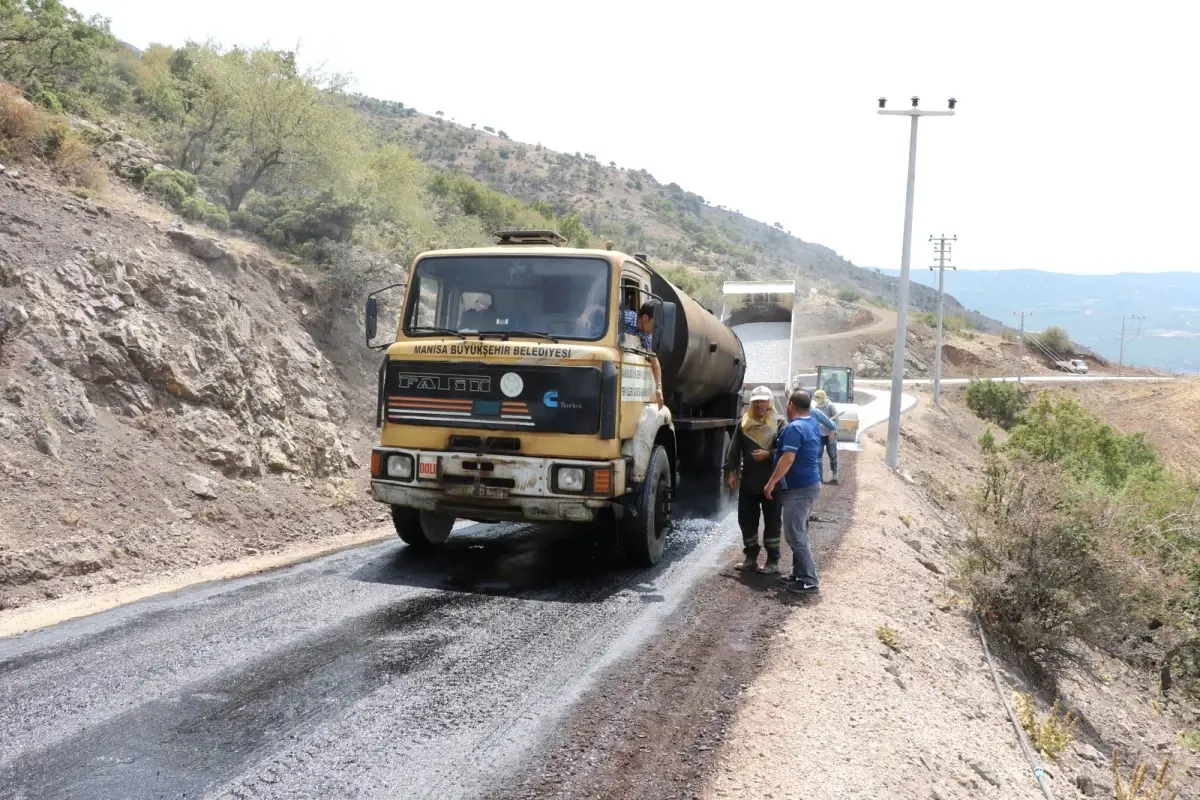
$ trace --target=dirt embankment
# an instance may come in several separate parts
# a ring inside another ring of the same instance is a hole
[[[0,178],[0,497],[0,608],[189,567],[277,550],[287,543],[328,536],[360,525],[376,512],[362,494],[370,436],[373,373],[356,355],[329,349],[313,337],[321,307],[317,287],[304,273],[243,242],[185,230],[164,220],[161,210],[115,186],[103,202],[84,201],[32,176]]]
[[[870,431],[856,465],[857,492],[848,529],[834,554],[822,553],[824,591],[819,602],[792,610],[772,637],[760,674],[746,686],[709,774],[702,797],[1034,798],[1041,797],[986,666],[966,599],[956,594],[952,577],[967,529],[969,494],[983,468],[976,439],[985,426],[961,405],[961,389],[943,393],[945,412],[932,406],[928,389],[921,388],[918,406],[903,419],[900,476],[882,465],[883,426]],[[1058,798],[1112,797],[1111,756],[1118,750],[1127,774],[1133,760],[1156,765],[1169,756],[1179,798],[1200,797],[1200,755],[1187,750],[1178,731],[1200,729],[1200,708],[1177,702],[1148,702],[1155,694],[1153,677],[1092,654],[1086,665],[1061,681],[1061,697],[1080,716],[1074,741],[1057,761],[1043,762]],[[1005,688],[1037,692],[1021,673],[1000,664]],[[816,525],[812,539],[821,548],[823,531]],[[1039,697],[1039,712],[1045,714],[1051,698]]]

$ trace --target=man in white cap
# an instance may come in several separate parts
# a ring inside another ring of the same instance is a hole
[[[757,386],[751,393],[749,409],[743,414],[726,455],[724,470],[728,487],[733,488],[739,469],[741,473],[738,504],[738,519],[743,539],[744,561],[734,567],[739,570],[756,570],[759,551],[759,530],[760,513],[763,521],[762,546],[767,552],[766,565],[757,571],[764,573],[779,573],[781,534],[781,503],[764,495],[764,486],[772,473],[776,438],[786,424],[775,408],[773,393],[767,386]]]

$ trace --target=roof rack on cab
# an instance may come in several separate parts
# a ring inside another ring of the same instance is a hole
[[[493,233],[500,245],[522,245],[539,244],[560,246],[568,241],[565,237],[553,230],[506,230]]]

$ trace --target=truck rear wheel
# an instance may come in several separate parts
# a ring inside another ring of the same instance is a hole
[[[634,566],[647,567],[655,565],[661,558],[670,521],[671,491],[671,468],[666,450],[661,446],[655,446],[651,454],[645,480],[641,485],[636,487],[627,507],[622,523],[622,543],[627,560]]]
[[[413,548],[419,550],[427,550],[442,545],[448,538],[455,522],[454,518],[408,507],[391,505],[394,526],[400,539]]]

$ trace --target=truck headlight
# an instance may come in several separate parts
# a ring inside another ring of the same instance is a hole
[[[387,464],[387,476],[394,479],[408,481],[412,479],[414,471],[414,462],[412,456],[405,454],[394,454],[388,457]]]
[[[553,482],[555,491],[576,493],[584,491],[585,481],[585,470],[581,467],[560,466],[556,468]]]

